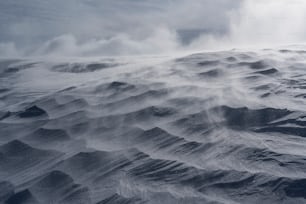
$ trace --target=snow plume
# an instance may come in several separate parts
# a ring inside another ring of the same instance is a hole
[[[30,1],[14,0],[0,3],[0,10],[2,14],[0,18],[0,56],[30,55],[43,56],[100,56],[154,54],[165,54],[179,51],[217,49],[223,49],[258,46],[271,46],[283,44],[302,43],[306,40],[306,27],[304,23],[306,6],[306,2],[302,0],[218,0],[214,1],[206,0],[178,0],[158,1],[148,0],[142,1],[122,0],[116,1],[104,0],[100,1],[94,0],[68,0],[64,2],[56,0],[52,1],[52,5],[49,1],[28,0]]]

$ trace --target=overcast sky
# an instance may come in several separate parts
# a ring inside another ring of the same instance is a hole
[[[258,44],[279,44],[303,42],[306,38],[305,21],[306,0],[300,0],[64,0],[0,0],[0,55],[27,54],[35,54],[39,55],[48,54],[85,55],[152,54],[164,52],[169,52],[173,50],[197,48],[198,49],[221,48],[226,45],[234,47],[243,44],[254,44],[254,40]]]

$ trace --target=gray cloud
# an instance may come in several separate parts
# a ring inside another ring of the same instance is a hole
[[[306,7],[303,0],[293,0],[289,2],[285,0],[273,0],[267,1],[257,0],[144,0],[42,0],[12,0],[0,2],[0,41],[1,55],[13,55],[13,53],[43,55],[53,54],[68,55],[112,55],[147,54],[169,52],[173,50],[185,49],[218,48],[224,46],[234,47],[240,44],[249,44],[256,40],[265,43],[273,41],[283,43],[291,42],[304,39],[305,30],[302,24],[305,16],[304,11]],[[287,26],[285,31],[283,25]]]

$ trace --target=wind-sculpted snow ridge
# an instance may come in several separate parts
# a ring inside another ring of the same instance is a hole
[[[306,69],[306,50],[288,50],[232,51],[200,53],[178,58],[162,57],[149,57],[125,59],[103,59],[95,61],[78,59],[74,61],[12,60],[0,60],[0,203],[11,204],[145,204],[169,203],[194,204],[210,203],[215,204],[267,204],[280,203],[289,204],[306,203]]]

